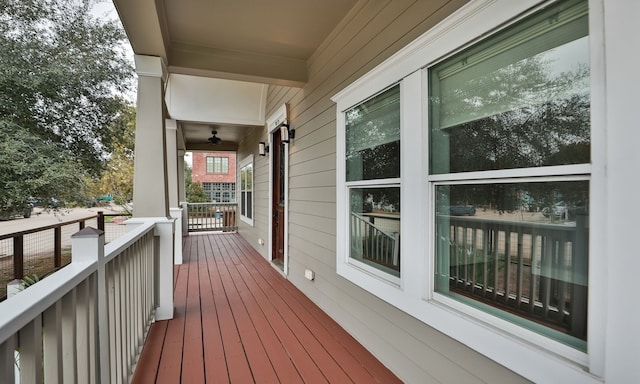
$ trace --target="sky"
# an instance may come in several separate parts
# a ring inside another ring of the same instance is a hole
[[[103,19],[115,20],[119,22],[119,18],[117,12],[113,3],[111,0],[95,0],[91,11],[92,15],[98,18]]]
[[[104,19],[113,20],[117,21],[120,25],[120,21],[117,12],[113,3],[111,0],[93,0],[94,3],[91,12],[94,17],[104,20]],[[131,65],[134,65],[134,53],[128,41],[122,46],[125,55],[129,58]],[[135,91],[128,95],[124,96],[129,99],[134,103],[136,99]]]

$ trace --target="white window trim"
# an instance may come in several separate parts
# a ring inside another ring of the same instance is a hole
[[[553,0],[479,0],[472,1],[333,97],[337,105],[337,163],[336,167],[337,203],[336,269],[338,274],[416,318],[535,382],[568,382],[597,383],[604,374],[605,290],[593,294],[594,287],[606,288],[606,264],[594,254],[605,232],[604,221],[596,221],[597,211],[592,212],[590,222],[589,325],[589,353],[584,353],[433,292],[434,244],[430,218],[434,212],[429,181],[437,182],[439,176],[428,177],[428,157],[427,116],[422,110],[428,94],[423,69],[466,47],[500,27],[517,21],[540,5],[553,3]],[[354,266],[348,259],[348,202],[345,163],[344,112],[399,81],[401,88],[401,205],[403,209],[401,230],[402,246],[400,285],[396,285]],[[590,175],[593,202],[602,195],[603,175],[600,170],[604,147],[603,135],[597,131],[602,128],[603,107],[592,105],[592,165],[549,167],[540,171],[540,175],[584,174]],[[590,0],[590,36],[592,93],[604,91],[602,0]],[[518,171],[498,170],[495,177],[521,177]],[[461,180],[472,180],[477,176],[470,172],[459,176]],[[405,177],[410,175],[422,175],[422,177]]]
[[[255,169],[253,153],[239,163],[239,182],[240,188],[236,190],[236,201],[240,200],[240,204],[244,203],[243,202],[242,193],[243,189],[242,180],[242,169],[251,163],[252,166],[252,174],[251,203],[252,216],[256,215],[254,214],[254,198],[253,187],[254,183],[253,176],[255,173]],[[253,227],[254,225],[254,221],[253,217],[249,218],[243,214],[241,209],[238,210],[241,212],[240,217],[241,221],[246,223]],[[237,198],[239,193],[240,199]]]

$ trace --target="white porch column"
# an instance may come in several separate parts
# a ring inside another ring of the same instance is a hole
[[[169,208],[175,208],[179,207],[178,196],[178,161],[177,138],[177,124],[176,120],[170,119],[165,119],[166,135],[166,147],[167,169],[167,182],[168,186]]]
[[[177,161],[178,183],[178,201],[180,206],[181,203],[186,201],[185,176],[185,162],[184,158],[186,151],[182,150],[178,150],[177,155]]]
[[[175,219],[174,237],[174,263],[177,265],[182,264],[182,209],[179,203],[179,159],[177,147],[177,122],[172,119],[165,120],[166,132],[166,147],[167,169],[167,177],[169,204],[170,216]]]
[[[134,202],[133,213],[134,217],[169,217],[169,200],[167,171],[166,142],[164,111],[164,81],[166,77],[166,70],[162,58],[150,56],[136,55],[135,60],[138,79],[137,117],[136,124],[134,177]]]
[[[186,195],[185,164],[185,155],[186,151],[182,150],[178,150],[178,198],[179,204],[182,209],[181,211],[182,219],[181,221],[182,225],[182,235],[188,235],[188,213],[186,199]]]

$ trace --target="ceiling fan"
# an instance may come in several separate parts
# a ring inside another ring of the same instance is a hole
[[[212,135],[208,140],[211,144],[216,145],[220,143],[221,141],[221,139],[220,138],[215,135],[217,135],[217,131],[215,130],[212,131]]]

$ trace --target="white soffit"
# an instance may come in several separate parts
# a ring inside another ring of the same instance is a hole
[[[265,121],[264,115],[268,85],[263,84],[230,80],[200,77],[177,74],[171,74],[168,81],[165,99],[170,118],[181,121],[221,124],[254,125],[264,125]]]

